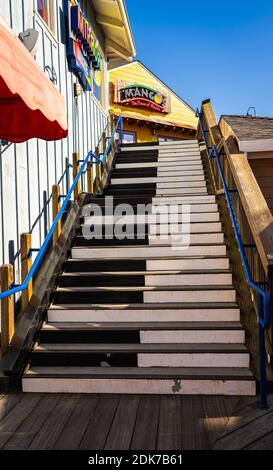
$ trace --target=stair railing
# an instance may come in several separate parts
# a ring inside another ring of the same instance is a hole
[[[214,142],[210,150],[209,144],[204,127],[200,111],[197,108],[197,115],[199,120],[199,124],[205,146],[207,156],[210,161],[214,156],[217,166],[221,182],[223,186],[225,197],[232,223],[236,240],[240,254],[245,275],[249,287],[255,291],[258,297],[258,312],[259,356],[260,382],[260,406],[263,408],[268,408],[267,395],[266,361],[265,338],[265,332],[270,326],[271,320],[270,297],[267,291],[262,289],[253,279],[249,267],[244,246],[241,235],[240,230],[232,200],[231,195],[232,190],[229,190],[220,159],[219,148]],[[212,131],[218,132],[217,125]]]
[[[13,301],[12,296],[18,293],[26,291],[38,271],[42,261],[54,236],[55,231],[57,232],[63,215],[74,192],[74,197],[78,195],[77,188],[88,164],[95,164],[100,168],[104,165],[111,150],[113,144],[116,140],[116,134],[118,133],[118,143],[122,143],[123,137],[123,121],[122,116],[119,116],[109,139],[108,145],[105,145],[104,153],[99,153],[99,146],[96,147],[96,152],[89,151],[85,158],[76,162],[77,168],[81,164],[80,168],[75,177],[72,185],[66,195],[60,195],[59,198],[64,198],[63,202],[42,245],[40,249],[29,248],[28,257],[35,251],[37,255],[24,280],[21,284],[13,284],[13,270],[11,265],[4,266],[4,282],[2,281],[2,290],[4,285],[6,289],[0,293],[2,324],[1,336],[6,338],[8,335],[10,340],[13,334],[14,320],[10,317],[14,316],[14,311],[12,307]],[[2,356],[6,351],[2,351]],[[107,142],[107,137],[104,138]],[[12,283],[10,286],[10,279]],[[7,347],[7,340],[5,344]]]

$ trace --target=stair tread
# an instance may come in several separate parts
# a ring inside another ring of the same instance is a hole
[[[195,275],[202,274],[229,274],[232,272],[227,269],[217,269],[205,270],[199,269],[201,270],[170,270],[166,271],[162,270],[156,271],[99,271],[95,272],[95,271],[88,272],[86,271],[64,272],[60,275],[66,277],[88,276],[86,277],[107,276],[138,276],[161,275],[170,275],[197,274]]]
[[[205,285],[197,286],[192,286],[91,286],[81,287],[77,286],[71,287],[57,287],[56,292],[83,292],[116,291],[127,292],[134,291],[170,291],[197,291],[226,290],[234,290],[234,287],[231,285]]]
[[[209,379],[213,380],[214,378],[226,380],[230,379],[255,380],[251,372],[248,368],[234,367],[219,368],[209,367],[194,367],[190,368],[186,367],[177,368],[169,367],[151,367],[147,368],[127,367],[62,367],[36,366],[30,368],[24,375],[25,378],[53,377],[71,377],[94,378],[101,378],[105,377],[112,378],[154,378],[189,378]]]
[[[198,303],[191,303],[157,303],[148,303],[138,304],[134,303],[128,304],[96,304],[98,303],[92,304],[69,304],[51,304],[48,310],[84,310],[88,309],[93,310],[105,310],[109,309],[116,310],[139,310],[143,309],[147,310],[152,309],[152,310],[163,309],[161,310],[170,309],[192,309],[190,310],[199,309],[230,309],[239,308],[235,302],[218,302],[204,303]]]
[[[129,343],[85,343],[42,343],[34,347],[33,353],[68,352],[79,352],[86,353],[91,352],[98,353],[102,352],[141,353],[149,352],[154,353],[209,353],[244,353],[249,354],[245,344],[241,343],[161,343],[146,343],[141,344]]]
[[[52,322],[43,325],[42,330],[47,332],[56,331],[81,331],[92,330],[97,331],[106,330],[104,331],[113,330],[186,330],[228,330],[244,330],[240,322],[162,322],[143,322],[107,322],[103,323],[95,322]]]

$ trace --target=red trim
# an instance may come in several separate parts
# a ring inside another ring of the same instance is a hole
[[[47,24],[48,24],[48,16],[44,8],[44,6],[42,2],[42,0],[38,0],[38,4],[40,9],[42,13],[42,17]]]

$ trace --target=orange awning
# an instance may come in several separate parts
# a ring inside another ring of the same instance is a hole
[[[6,140],[10,142],[22,142],[35,137],[47,140],[57,140],[66,137],[68,133],[64,99],[21,42],[7,25],[0,15],[0,139]]]

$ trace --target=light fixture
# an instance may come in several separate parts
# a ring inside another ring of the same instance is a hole
[[[40,44],[40,37],[39,32],[34,29],[27,29],[26,31],[19,33],[19,38],[28,51],[30,52],[32,56],[35,56],[39,48]]]

